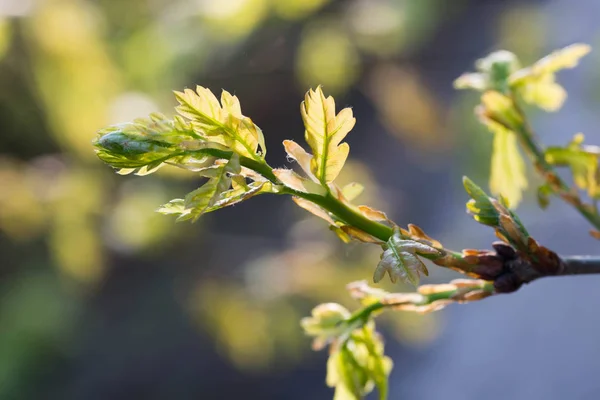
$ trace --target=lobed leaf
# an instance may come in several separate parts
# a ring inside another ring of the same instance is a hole
[[[305,100],[301,105],[301,112],[305,127],[305,138],[313,151],[314,156],[311,162],[311,171],[324,186],[330,183],[338,176],[348,156],[349,150],[348,143],[340,143],[355,124],[351,109],[345,108],[335,115],[335,103],[332,97],[325,97],[320,86],[315,90],[309,90],[305,96]]]
[[[291,140],[284,140],[283,142],[284,148],[288,156],[289,157],[298,163],[301,168],[308,177],[315,182],[319,182],[320,181],[316,178],[311,169],[311,164],[313,156],[305,151],[302,147],[295,142]]]
[[[559,166],[568,166],[571,170],[575,184],[581,189],[586,190],[589,196],[593,198],[600,198],[600,148],[593,146],[583,146],[584,134],[577,134],[569,144],[565,147],[548,147],[545,153],[545,158],[548,163]]]
[[[264,158],[266,151],[262,131],[247,117],[242,114],[239,99],[223,89],[220,102],[210,90],[197,85],[196,91],[187,88],[182,92],[175,91],[175,96],[180,105],[176,108],[179,114],[188,119],[196,132],[214,142],[227,146],[240,155],[259,160]]]
[[[547,74],[552,74],[563,69],[573,68],[578,65],[580,59],[591,51],[591,46],[579,43],[570,45],[562,49],[560,49],[541,59],[529,67],[514,72],[509,78],[509,83],[514,86],[525,83],[528,79],[540,77]]]
[[[333,226],[337,226],[335,222],[328,212],[323,209],[312,202],[305,199],[294,196],[292,199],[298,206],[308,211],[314,215],[324,220]]]
[[[377,387],[380,393],[380,398],[385,398],[387,394],[388,378],[393,366],[391,359],[384,355],[384,345],[379,335],[375,331],[373,322],[353,331],[349,339],[342,344],[333,349],[328,360],[326,382],[328,386],[335,388],[334,400],[347,399],[361,399]]]
[[[501,125],[489,120],[486,123],[489,130],[493,132],[494,136],[491,160],[490,189],[492,194],[504,196],[512,207],[516,207],[522,199],[522,193],[527,187],[527,180],[525,174],[525,162],[520,154],[517,142],[517,138],[515,134]]]
[[[347,201],[352,201],[358,197],[364,191],[364,187],[360,184],[355,182],[351,182],[343,187],[341,190],[341,192],[344,197]]]
[[[273,169],[273,173],[277,178],[280,181],[287,187],[300,192],[308,193],[321,194],[321,195],[325,194],[327,189],[311,180],[306,178],[304,178],[297,174],[293,170],[285,169]]]
[[[366,217],[374,221],[381,221],[388,222],[390,221],[386,214],[382,211],[376,210],[368,206],[362,205],[358,207],[359,211]]]
[[[207,182],[199,188],[187,194],[185,199],[175,199],[157,209],[159,213],[170,215],[178,215],[177,221],[190,220],[195,221],[204,214],[241,202],[261,193],[271,192],[275,190],[270,182],[252,172],[248,177],[243,174],[247,171],[239,165],[239,156],[235,152],[229,160],[218,160],[214,165],[198,170],[202,176],[209,178]],[[255,180],[249,183],[245,182],[247,178]]]
[[[574,44],[556,51],[538,61],[531,66],[517,71],[510,75],[508,81],[511,87],[515,89],[523,98],[528,103],[536,105],[546,111],[551,112],[558,110],[564,102],[567,96],[565,89],[560,85],[556,81],[555,73],[560,70],[575,67],[578,63],[580,59],[591,51],[590,46],[583,44]]]
[[[374,274],[373,279],[375,283],[379,282],[384,276],[387,273],[393,283],[399,280],[408,282],[415,286],[418,285],[421,273],[428,275],[428,270],[417,255],[435,255],[440,254],[440,251],[429,245],[417,241],[404,239],[399,229],[396,227],[394,233],[383,247],[384,251],[381,255],[381,259],[376,268]]]

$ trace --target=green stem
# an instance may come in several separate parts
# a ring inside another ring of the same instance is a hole
[[[279,194],[287,194],[299,197],[310,201],[336,216],[340,220],[350,226],[357,228],[386,243],[393,234],[393,228],[368,218],[362,214],[333,196],[330,191],[323,195],[299,191],[286,187]],[[437,265],[454,269],[463,273],[470,273],[476,266],[465,262],[461,253],[446,249],[443,249],[443,253],[439,255],[423,254],[422,256],[435,262],[437,259]],[[281,183],[273,173],[271,167],[265,162],[261,162],[242,156],[240,160],[241,165],[253,170],[276,184],[281,185]],[[198,150],[198,152],[220,158],[227,159],[231,157],[232,151],[210,148],[206,149]]]
[[[535,140],[535,134],[527,122],[526,116],[522,109],[517,102],[516,98],[513,96],[512,100],[516,111],[520,116],[523,122],[517,125],[514,130],[522,145],[526,152],[533,161],[540,175],[545,179],[549,176],[553,176],[553,184],[558,187],[559,191],[564,194],[568,194],[572,191],[569,186],[556,172],[553,166],[546,161],[542,146]],[[568,200],[567,202],[575,207],[583,217],[587,219],[596,229],[600,230],[600,214],[594,211],[593,207],[588,207],[580,201],[573,202]]]

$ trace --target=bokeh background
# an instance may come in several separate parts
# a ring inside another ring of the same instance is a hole
[[[580,41],[600,46],[600,3],[594,0],[489,1],[485,0],[0,0],[0,399],[328,399],[333,393],[324,385],[326,352],[313,353],[297,322],[319,303],[333,300],[354,308],[343,287],[351,280],[369,278],[379,256],[376,246],[342,245],[326,227],[285,199],[265,196],[202,218],[197,224],[175,224],[171,218],[152,213],[157,206],[194,188],[199,182],[192,174],[166,168],[149,177],[119,176],[95,158],[90,142],[99,128],[160,110],[171,115],[175,101],[170,91],[200,84],[218,92],[222,87],[237,94],[245,111],[265,132],[271,166],[286,163],[280,142],[287,137],[302,142],[303,131],[298,107],[306,89],[322,83],[340,106],[353,106],[358,125],[348,137],[352,157],[340,180],[362,182],[367,188],[360,201],[386,210],[399,224],[416,223],[450,248],[486,248],[495,237],[464,214],[463,173],[484,184],[489,171],[491,135],[477,124],[472,114],[477,95],[452,91],[452,80],[491,50],[507,47],[529,63],[555,48]],[[600,314],[600,277],[582,277],[540,281],[515,293],[429,315],[387,314],[378,320],[395,366],[391,376],[391,399],[587,399],[600,397]],[[595,52],[575,71],[560,73],[571,97],[559,115],[534,114],[534,125],[547,144],[565,144],[574,132],[585,131],[590,142],[600,143],[600,51]],[[519,212],[535,238],[562,254],[597,254],[599,245],[586,235],[587,225],[574,211],[556,201],[543,212],[534,203],[535,179]],[[456,277],[452,272],[433,268],[427,282],[443,282]]]

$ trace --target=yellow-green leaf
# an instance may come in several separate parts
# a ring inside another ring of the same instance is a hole
[[[531,79],[519,87],[519,91],[525,102],[536,105],[547,112],[553,112],[559,110],[568,96],[564,88],[556,82],[554,74],[549,73]]]
[[[346,200],[351,201],[352,201],[358,197],[364,190],[364,186],[360,184],[355,182],[351,182],[343,187],[341,190],[342,194]]]
[[[323,185],[333,182],[341,170],[347,158],[349,151],[348,143],[340,143],[355,124],[351,109],[345,108],[335,115],[335,101],[331,96],[325,97],[320,86],[315,90],[309,89],[301,106],[301,112],[305,127],[305,137],[313,152],[314,156],[311,162],[311,170]]]
[[[595,198],[600,197],[600,148],[596,146],[586,146],[582,145],[584,138],[583,134],[577,134],[566,148],[553,146],[546,149],[545,156],[546,161],[554,165],[570,167],[575,184],[581,189],[586,190],[589,196]]]
[[[523,123],[522,118],[517,112],[514,106],[513,100],[507,96],[497,91],[487,91],[481,96],[481,100],[485,113],[485,118],[490,119],[506,126],[514,127]]]
[[[366,217],[374,221],[389,221],[389,219],[385,213],[381,211],[372,208],[368,206],[362,205],[358,207],[359,211]]]
[[[335,222],[329,214],[329,213],[320,207],[313,203],[305,199],[294,196],[292,199],[298,206],[308,211],[314,215],[324,220],[330,224],[330,225],[335,226]]]
[[[263,158],[266,153],[262,131],[247,117],[242,114],[239,99],[223,89],[220,103],[210,90],[197,85],[196,92],[186,88],[183,92],[175,92],[176,98],[180,104],[177,108],[178,113],[189,119],[196,131],[215,142],[229,147],[240,155],[259,160]]]
[[[306,175],[314,181],[318,183],[318,179],[316,178],[311,170],[311,163],[313,156],[305,151],[302,147],[295,142],[291,140],[284,140],[283,142],[284,148],[289,157],[297,162]]]
[[[240,173],[239,157],[234,153],[231,158],[226,164],[218,165],[202,171],[203,175],[209,177],[209,180],[199,188],[187,194],[182,204],[181,200],[177,199],[159,208],[159,212],[167,214],[179,214],[178,221],[189,220],[195,221],[204,214],[228,204],[218,205],[222,199],[221,195],[229,190],[231,183],[231,175]]]
[[[374,272],[373,279],[375,283],[379,282],[387,273],[394,284],[398,280],[411,283],[415,286],[418,285],[421,272],[427,276],[429,271],[417,255],[428,255],[439,254],[438,250],[426,244],[416,241],[403,239],[401,233],[397,227],[394,233],[383,247],[384,251],[381,255],[381,259]]]
[[[297,174],[293,170],[285,169],[273,169],[273,174],[286,186],[292,189],[306,193],[313,193],[322,195],[326,193],[326,188],[316,183],[309,179],[304,178]]]
[[[548,74],[552,74],[562,69],[573,68],[577,65],[580,59],[591,51],[591,47],[586,44],[572,44],[562,49],[555,51],[549,55],[541,59],[528,68],[524,68],[513,73],[509,78],[510,85],[518,85],[523,83],[529,79]]]
[[[522,193],[527,187],[527,180],[525,174],[525,163],[519,152],[516,135],[499,124],[489,120],[485,125],[494,133],[493,147],[491,163],[490,188],[492,194],[497,195],[501,195],[507,199],[512,208],[516,208],[522,199]]]

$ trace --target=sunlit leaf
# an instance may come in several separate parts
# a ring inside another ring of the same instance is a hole
[[[389,219],[385,213],[381,211],[377,210],[374,209],[368,206],[362,205],[358,207],[359,211],[366,217],[374,221],[389,221]]]
[[[351,109],[345,107],[339,114],[335,115],[335,103],[332,97],[325,97],[320,86],[315,90],[310,90],[306,95],[301,107],[302,116],[306,130],[305,137],[313,152],[314,156],[311,162],[311,170],[323,185],[331,182],[337,177],[345,162],[349,152],[349,147],[347,143],[340,143],[355,124]]]
[[[242,115],[238,98],[223,90],[220,104],[215,95],[207,88],[197,86],[196,91],[187,88],[182,92],[175,92],[176,98],[180,104],[176,109],[180,114],[190,120],[195,130],[200,134],[205,136],[210,140],[224,145],[231,148],[239,154],[250,158],[259,159],[264,158],[265,151],[263,133],[249,118]],[[262,152],[258,153],[259,144]]]
[[[328,222],[330,225],[335,226],[335,222],[332,218],[329,213],[320,207],[313,203],[305,199],[294,196],[292,199],[297,205],[313,214],[314,215]]]
[[[401,233],[397,227],[394,233],[383,247],[384,251],[381,255],[381,259],[375,270],[373,278],[375,283],[379,282],[384,276],[387,273],[393,283],[399,280],[410,283],[417,287],[421,273],[428,275],[427,268],[417,255],[439,254],[438,250],[426,244],[412,240],[403,239]]]
[[[569,144],[565,147],[548,147],[545,153],[545,160],[551,164],[559,166],[568,166],[571,170],[575,184],[581,189],[586,190],[589,196],[595,198],[600,196],[600,172],[599,168],[600,150],[597,146],[586,146],[582,144],[584,139],[583,134],[577,134]]]
[[[178,221],[189,220],[196,221],[202,215],[218,207],[218,202],[222,200],[221,195],[229,190],[231,183],[231,175],[240,173],[239,158],[235,153],[226,164],[217,166],[212,169],[204,171],[205,176],[209,176],[208,181],[199,188],[187,194],[182,204],[180,198],[161,207],[158,211],[168,214],[172,214],[179,213]]]
[[[525,163],[519,151],[516,135],[512,131],[508,130],[503,126],[492,121],[486,121],[486,125],[494,135],[492,156],[491,163],[490,186],[491,193],[495,195],[501,195],[507,199],[510,205],[515,209],[522,199],[522,193],[527,187],[527,180],[525,174]]]
[[[380,240],[359,229],[348,225],[344,225],[339,228],[353,239],[366,243],[375,243],[379,244],[384,243]]]
[[[522,118],[515,109],[513,101],[511,98],[497,91],[486,91],[481,97],[481,101],[485,112],[484,117],[511,128],[521,125],[523,122]]]
[[[492,203],[491,200],[483,190],[468,178],[464,176],[463,183],[465,189],[471,198],[467,203],[467,211],[471,214],[475,220],[483,224],[496,227],[499,223],[499,213]]]
[[[486,75],[481,73],[466,73],[457,78],[454,82],[454,89],[472,89],[478,91],[483,91],[489,88],[488,85],[488,81]]]
[[[358,183],[354,182],[353,182],[344,186],[341,190],[343,195],[346,200],[351,201],[352,201],[362,194],[364,190],[364,186]]]
[[[583,44],[574,44],[554,52],[538,61],[531,66],[517,71],[510,75],[509,80],[509,84],[518,91],[526,102],[536,105],[545,110],[550,112],[558,110],[565,101],[567,94],[563,87],[556,82],[555,73],[560,70],[575,67],[581,58],[591,51],[590,46]]]
[[[348,340],[334,349],[331,353],[327,365],[327,385],[335,388],[334,399],[347,399],[358,400],[363,398],[372,391],[374,387],[378,387],[380,398],[387,398],[388,377],[393,365],[390,358],[384,355],[384,346],[379,335],[375,331],[372,322],[359,329],[354,330]]]
[[[294,190],[306,193],[325,194],[327,189],[311,180],[306,178],[304,178],[297,174],[293,170],[285,169],[273,169],[273,174],[286,186]]]
[[[453,82],[456,89],[470,89],[483,92],[490,90],[506,93],[508,88],[507,81],[510,74],[517,70],[519,66],[519,62],[514,54],[505,50],[500,50],[491,53],[486,57],[476,61],[476,68],[478,72],[474,73],[466,73],[462,75]]]
[[[509,81],[511,85],[518,85],[523,83],[533,77],[541,77],[542,75],[551,74],[563,69],[574,68],[578,64],[580,59],[591,51],[591,47],[586,44],[573,44],[556,51],[538,61],[531,66],[517,71],[509,77]]]
[[[542,109],[549,112],[553,112],[559,110],[568,96],[564,88],[556,82],[553,74],[547,74],[537,77],[533,77],[525,83],[518,89],[525,102],[536,105]]]
[[[305,151],[302,147],[295,142],[291,140],[284,140],[283,143],[286,152],[289,157],[297,162],[306,175],[314,181],[318,183],[318,180],[313,173],[311,169],[311,163],[313,156]]]
[[[189,124],[187,124],[179,117],[170,120],[161,114],[155,113],[146,118],[137,119],[133,122],[110,126],[99,131],[97,137],[93,142],[97,156],[103,161],[115,168],[120,169],[119,174],[125,174],[137,171],[137,175],[145,175],[155,171],[165,163],[185,167],[204,165],[209,158],[207,155],[202,155],[201,149],[219,145],[204,140],[195,133]]]
[[[419,226],[412,224],[408,224],[409,232],[411,239],[416,240],[423,242],[424,241],[429,244],[433,247],[441,249],[443,247],[440,242],[432,238],[423,231]]]
[[[306,317],[302,319],[300,323],[305,333],[310,336],[314,337],[313,349],[319,350],[336,339],[342,337],[349,327],[341,323],[351,316],[349,311],[342,306],[336,303],[326,303],[319,305],[312,310],[311,317]]]

